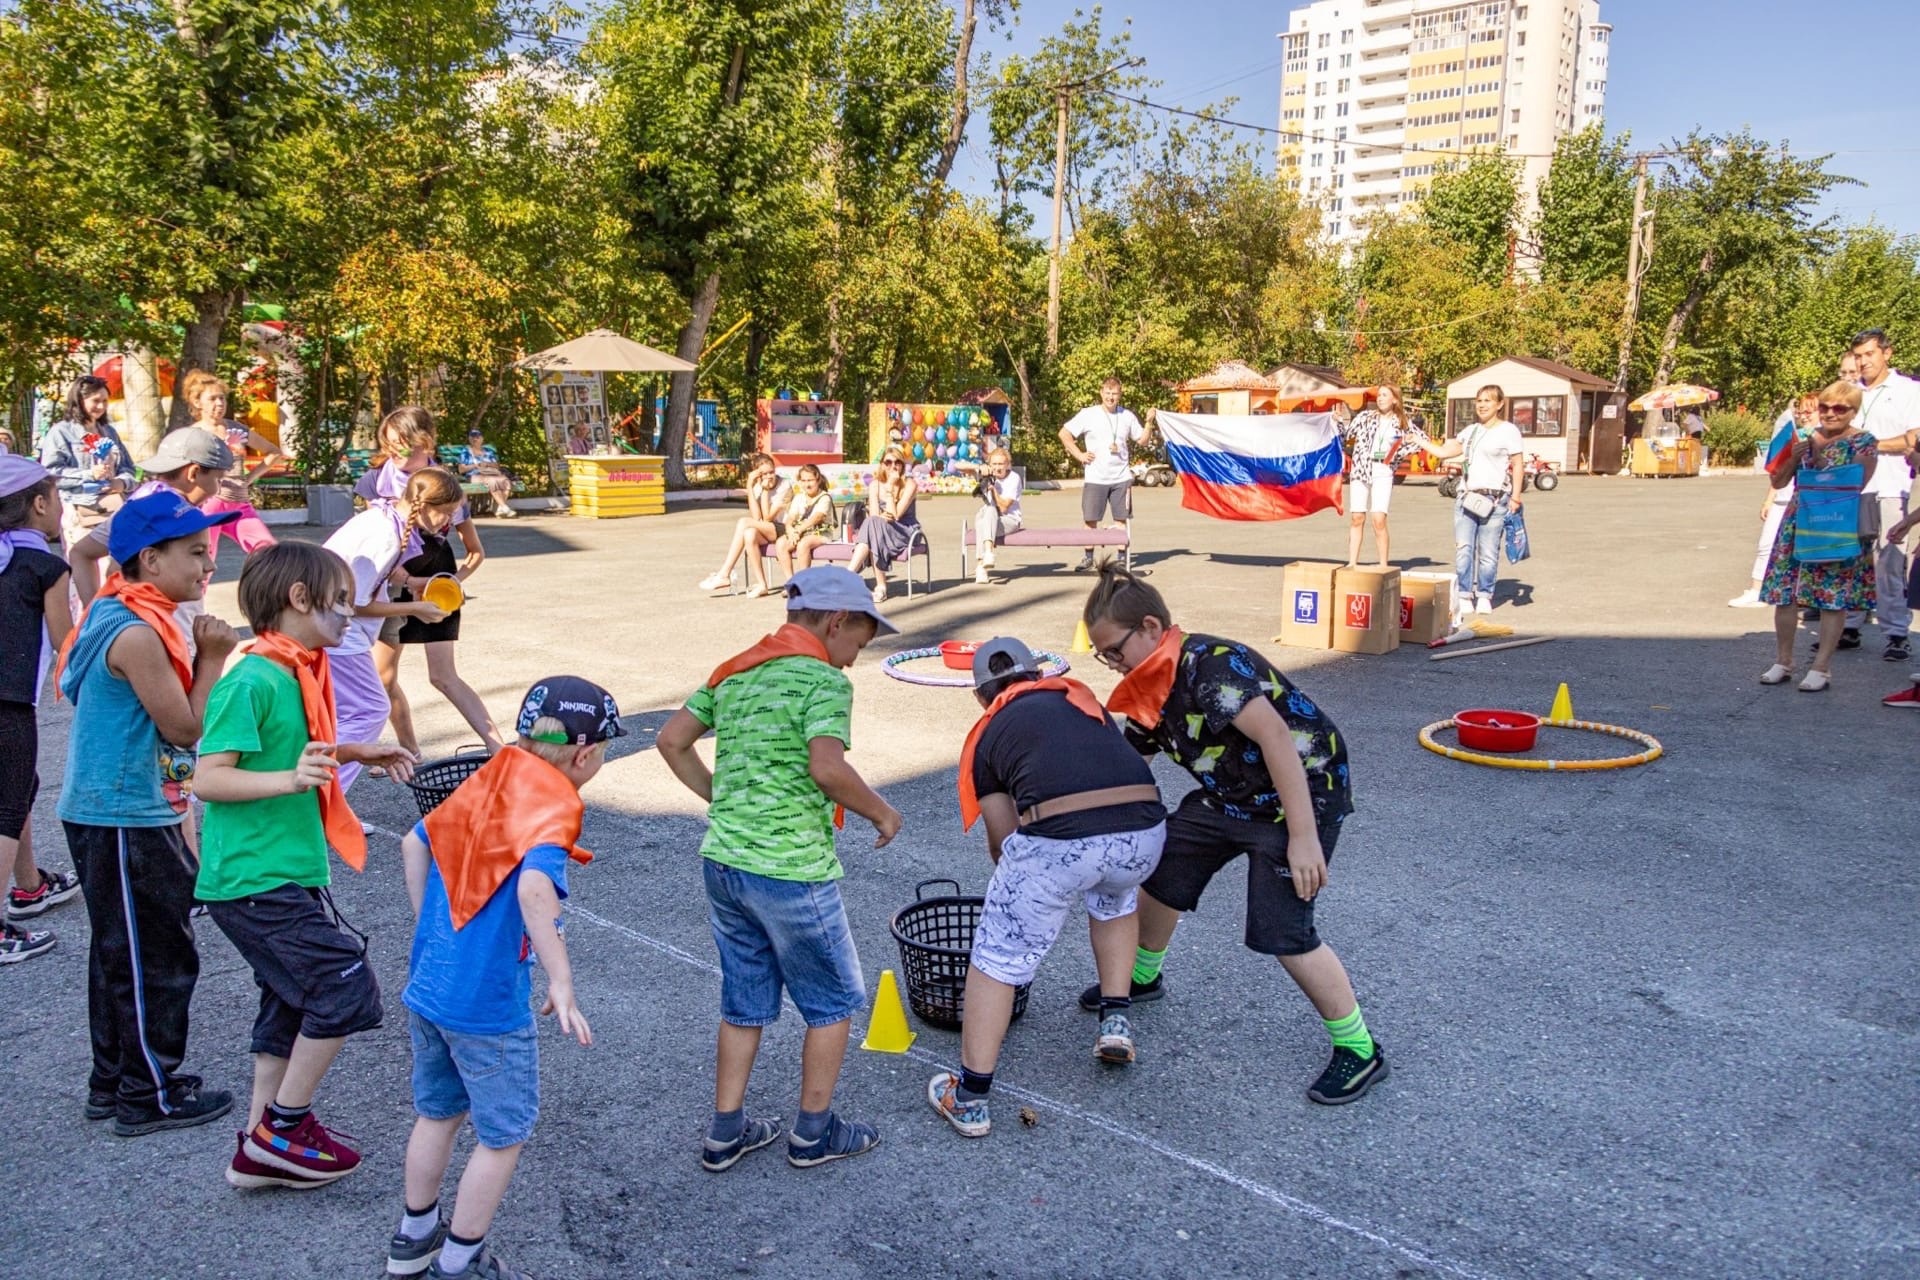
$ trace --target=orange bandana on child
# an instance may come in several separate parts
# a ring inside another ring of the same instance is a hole
[[[1069,704],[1103,725],[1106,717],[1094,692],[1081,682],[1063,677],[1049,677],[1036,681],[1023,681],[1010,687],[997,696],[969,732],[963,744],[959,766],[958,789],[963,831],[968,830],[981,815],[973,777],[973,760],[978,743],[990,721],[1011,701],[1022,695],[1043,690],[1053,690],[1065,693]]]
[[[160,638],[172,666],[184,690],[190,691],[193,684],[193,661],[186,639],[175,616],[179,603],[152,584],[127,580],[121,573],[115,572],[106,579],[92,602],[83,611],[63,642],[54,669],[54,689],[58,698],[61,677],[76,639],[93,605],[102,599],[117,598],[137,618],[152,628]]]
[[[1176,675],[1183,634],[1178,626],[1168,626],[1151,654],[1123,678],[1108,700],[1107,708],[1145,730],[1153,730],[1158,724]]]
[[[819,637],[797,624],[785,623],[749,649],[724,662],[711,673],[705,686],[716,691],[724,680],[775,659],[785,657],[806,657],[830,664],[828,652]],[[845,828],[845,806],[835,804],[833,822],[836,830]]]
[[[337,745],[336,706],[331,682],[329,657],[324,649],[310,649],[284,634],[270,630],[261,632],[247,650],[290,670],[298,682],[309,740]],[[317,792],[325,837],[349,868],[364,872],[367,854],[366,836],[350,807],[336,774],[330,774],[327,784]]]
[[[572,860],[586,864],[594,855],[577,846],[585,808],[576,787],[557,768],[532,753],[511,745],[502,748],[424,819],[433,857],[446,887],[453,926],[457,931],[478,914],[534,846],[554,845],[564,849]]]

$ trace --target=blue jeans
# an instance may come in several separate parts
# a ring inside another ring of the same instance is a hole
[[[774,879],[703,859],[711,925],[722,969],[721,1019],[735,1026],[760,1027],[778,1021],[783,985],[808,1027],[828,1026],[846,1019],[865,1005],[864,980],[836,881],[808,882]]]
[[[1484,521],[1476,519],[1457,503],[1454,514],[1456,592],[1462,600],[1468,600],[1474,592],[1491,598],[1494,592],[1503,544],[1503,532],[1509,508],[1508,496],[1503,495],[1497,500],[1494,512]]]
[[[447,1030],[410,1011],[409,1028],[413,1053],[412,1084],[416,1114],[430,1120],[448,1120],[469,1112],[478,1143],[496,1151],[522,1144],[531,1136],[539,1109],[538,1041],[534,1023],[500,1035],[474,1035]]]

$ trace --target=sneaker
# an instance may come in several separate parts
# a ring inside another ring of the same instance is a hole
[[[1493,599],[1490,594],[1477,594],[1475,600],[1473,612],[1478,615],[1490,615],[1494,612]]]
[[[989,585],[991,581],[989,567],[985,563],[981,563],[976,566],[973,580],[976,585]]]
[[[49,930],[30,931],[8,923],[0,925],[0,964],[19,963],[53,949],[57,941],[55,934]]]
[[[1742,608],[1764,607],[1764,603],[1760,598],[1758,592],[1750,589],[1731,599],[1727,603],[1729,607]]]
[[[766,585],[756,584],[747,589],[744,594],[746,598],[760,598],[774,593],[772,588]]]
[[[1350,1049],[1335,1046],[1330,1063],[1306,1093],[1310,1100],[1325,1105],[1342,1105],[1357,1100],[1375,1085],[1389,1076],[1390,1071],[1382,1049],[1376,1042],[1372,1058],[1362,1058]]]
[[[493,1253],[489,1246],[483,1244],[464,1269],[457,1271],[447,1271],[440,1266],[440,1256],[435,1256],[425,1274],[435,1280],[535,1280],[530,1274],[513,1268]]]
[[[1889,695],[1882,699],[1881,705],[1887,708],[1920,710],[1920,682],[1916,682],[1905,689]]]
[[[1089,547],[1080,562],[1072,570],[1077,573],[1090,572],[1095,566],[1095,550]]]
[[[113,1119],[117,1111],[117,1093],[110,1091],[102,1091],[90,1089],[84,1108],[85,1120],[96,1121]]]
[[[1913,656],[1908,637],[1903,635],[1888,638],[1883,654],[1883,660],[1890,662],[1909,662]]]
[[[1136,1004],[1160,1000],[1165,993],[1164,974],[1158,974],[1150,982],[1142,983],[1135,981],[1130,984],[1130,999]],[[1089,1012],[1098,1012],[1101,1001],[1100,985],[1096,983],[1082,991],[1079,1000],[1080,1007]]]
[[[1785,665],[1775,662],[1759,678],[1759,682],[1765,685],[1777,685],[1786,683],[1792,677],[1792,669]]]
[[[702,579],[697,585],[697,589],[709,592],[732,586],[732,577],[715,572]]]
[[[246,1152],[246,1133],[236,1133],[236,1151],[224,1176],[228,1184],[238,1189],[260,1189],[272,1187],[284,1187],[297,1190],[312,1189],[326,1185],[328,1179],[282,1170],[255,1160]]]
[[[397,1231],[390,1240],[385,1273],[392,1276],[414,1276],[426,1271],[432,1266],[446,1240],[449,1229],[446,1219],[442,1217],[436,1223],[431,1233],[425,1238],[416,1240]]]
[[[1124,1013],[1112,1012],[1101,1020],[1094,1050],[1095,1057],[1104,1062],[1115,1065],[1129,1065],[1135,1060],[1135,1047],[1131,1035],[1130,1021]]]
[[[866,1122],[848,1122],[833,1114],[824,1135],[809,1144],[790,1136],[787,1158],[790,1165],[799,1168],[811,1167],[864,1154],[878,1145],[880,1139],[876,1129]]]
[[[878,604],[884,603],[888,599],[889,591],[888,584],[884,581],[879,581],[873,589],[871,595],[873,603]]]
[[[117,1103],[113,1131],[116,1136],[131,1137],[167,1130],[196,1127],[224,1116],[233,1106],[233,1093],[225,1090],[203,1090],[196,1078],[177,1077],[168,1087],[169,1104],[164,1110],[157,1101],[144,1105],[135,1105],[122,1101]]]
[[[1837,648],[1841,650],[1851,650],[1860,648],[1862,644],[1862,632],[1857,628],[1844,628],[1838,643]]]
[[[1810,670],[1798,685],[1798,690],[1804,692],[1817,692],[1826,691],[1830,686],[1830,674],[1816,670]]]
[[[739,1137],[731,1143],[720,1143],[710,1138],[703,1138],[702,1168],[710,1172],[718,1173],[729,1169],[745,1155],[770,1145],[782,1134],[778,1117],[768,1118],[748,1118]]]
[[[927,1087],[927,1098],[930,1105],[963,1137],[978,1138],[987,1136],[991,1130],[990,1102],[985,1097],[962,1102],[957,1095],[959,1077],[953,1072],[941,1072],[932,1077]]]
[[[353,1172],[362,1163],[359,1152],[338,1140],[309,1112],[292,1130],[275,1130],[265,1117],[245,1136],[245,1153],[254,1160],[276,1169],[329,1182]]]
[[[41,885],[35,890],[27,893],[16,887],[9,889],[5,913],[8,920],[17,921],[37,916],[54,906],[72,899],[82,891],[76,874],[40,869]]]

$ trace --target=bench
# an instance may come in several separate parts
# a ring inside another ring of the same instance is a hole
[[[1124,527],[1091,529],[1082,526],[1055,528],[1024,528],[1007,534],[995,543],[996,550],[1019,547],[1070,548],[1096,549],[1102,547],[1119,547],[1125,569],[1131,570],[1131,520]],[[960,542],[961,576],[964,581],[971,575],[970,559],[975,539],[973,519],[964,520]]]
[[[492,491],[484,484],[474,480],[462,478],[460,482],[463,494],[474,512],[483,516],[495,514]],[[436,448],[436,464],[458,476],[458,470],[462,447],[442,445]],[[511,492],[524,492],[525,485],[510,476]]]
[[[841,534],[838,539],[814,547],[811,558],[813,564],[848,564],[858,544],[853,539],[853,531],[864,514],[864,501],[854,500],[845,504],[846,509],[839,523]],[[931,592],[931,552],[923,524],[915,531],[903,561],[896,561],[896,573],[901,562],[906,565],[907,598],[912,599],[915,585],[914,562],[917,557],[921,562],[919,584],[924,591]],[[763,547],[762,554],[766,580],[771,584],[773,580],[772,568],[779,563],[770,547]],[[739,590],[746,590],[745,556],[737,563],[736,574],[740,582]]]

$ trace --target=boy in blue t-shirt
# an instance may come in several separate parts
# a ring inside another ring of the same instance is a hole
[[[412,831],[402,844],[408,888],[418,917],[403,1002],[409,1010],[415,1123],[405,1158],[406,1211],[389,1245],[387,1273],[478,1280],[528,1280],[489,1253],[484,1239],[537,1117],[539,1098],[537,1038],[531,1004],[531,962],[536,956],[549,977],[541,1014],[556,1013],[562,1032],[589,1046],[591,1030],[575,999],[569,958],[559,931],[560,901],[568,896],[567,862],[590,857],[576,848],[583,810],[577,791],[602,768],[609,740],[625,734],[612,695],[582,678],[559,675],[539,682],[525,697],[517,720],[518,742],[497,754]],[[437,1203],[456,1139],[470,1117],[478,1144],[462,1175],[451,1220],[442,1222]]]

